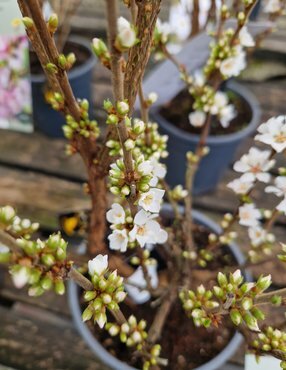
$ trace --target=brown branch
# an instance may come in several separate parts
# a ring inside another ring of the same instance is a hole
[[[11,252],[19,253],[21,250],[18,245],[15,238],[14,238],[9,234],[6,232],[2,230],[0,230],[0,240],[1,244],[2,244],[8,247],[9,248]]]
[[[199,18],[200,8],[199,4],[199,0],[194,0],[193,3],[193,9],[191,15],[191,24],[192,26],[191,33],[190,37],[193,37],[199,33],[200,29]]]
[[[141,41],[132,47],[129,52],[126,69],[124,84],[124,94],[126,99],[128,99],[131,110],[132,110],[138,90],[139,85],[144,73],[150,55],[152,44],[153,35],[157,19],[161,4],[161,0],[136,0],[138,9],[136,25],[138,32],[137,38]]]

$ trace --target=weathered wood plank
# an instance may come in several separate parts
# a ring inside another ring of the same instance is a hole
[[[10,169],[0,166],[0,205],[9,204],[16,207],[20,215],[24,217],[30,217],[32,220],[40,222],[41,225],[50,229],[58,229],[58,215],[63,212],[73,209],[84,209],[89,207],[89,197],[84,195],[81,184],[74,183],[54,177],[43,175],[29,171],[18,171],[14,169]]]
[[[45,370],[107,370],[107,368],[98,362],[76,331],[70,321],[60,319],[59,317],[31,306],[19,304],[12,309],[8,309],[0,306],[0,362],[4,365],[24,370],[44,369]]]

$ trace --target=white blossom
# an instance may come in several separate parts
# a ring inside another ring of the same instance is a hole
[[[239,161],[235,162],[233,167],[235,171],[240,172],[245,174],[242,177],[242,181],[251,182],[258,180],[266,183],[270,181],[271,175],[267,172],[275,165],[275,160],[269,160],[270,154],[271,152],[267,150],[263,151],[253,147],[249,150],[248,154],[244,154]]]
[[[151,173],[153,176],[149,183],[150,186],[155,187],[158,183],[159,179],[163,179],[166,175],[167,171],[165,165],[159,162],[159,160],[153,156],[153,157],[150,158],[150,161],[149,161],[152,167]],[[150,172],[149,173],[150,175]]]
[[[281,9],[281,1],[279,0],[268,0],[264,8],[264,12],[267,13],[276,13],[280,11]]]
[[[258,224],[257,226],[249,228],[248,230],[248,234],[251,241],[251,244],[255,247],[259,246],[267,241],[267,231],[260,226]]]
[[[119,41],[120,45],[126,48],[129,48],[133,46],[136,42],[137,41],[136,36],[136,31],[126,19],[122,17],[121,17],[117,19],[117,23],[118,33],[117,38]]]
[[[255,139],[263,143],[270,145],[276,152],[280,153],[286,149],[286,116],[280,115],[281,116],[271,118],[267,122],[260,125],[257,130],[259,134],[255,136]]]
[[[118,225],[126,223],[125,222],[125,212],[123,208],[120,204],[116,203],[114,203],[113,205],[112,203],[112,208],[107,212],[106,217],[108,222],[112,224]]]
[[[151,161],[147,160],[146,161],[142,161],[138,166],[138,171],[143,175],[150,175],[151,172],[152,174],[153,168],[153,163],[152,165]]]
[[[269,186],[265,188],[265,192],[270,193],[274,193],[276,196],[281,197],[283,196],[286,197],[286,177],[284,176],[279,176],[275,178],[274,182],[275,186]]]
[[[168,235],[166,231],[161,228],[158,222],[154,220],[158,215],[149,213],[142,209],[135,215],[134,222],[134,228],[130,231],[129,236],[132,241],[137,240],[141,247],[148,243],[157,243],[162,244],[167,241]]]
[[[194,111],[189,114],[189,121],[192,126],[197,127],[202,127],[204,124],[206,120],[206,113],[202,111]]]
[[[284,198],[282,202],[279,203],[276,207],[277,210],[284,213],[285,215],[286,213],[286,198]]]
[[[154,213],[158,213],[160,210],[161,202],[165,192],[164,190],[155,188],[153,188],[146,192],[141,194],[138,205],[139,204],[145,211],[148,211]]]
[[[20,289],[22,288],[28,283],[29,279],[29,272],[27,268],[23,266],[16,270],[12,270],[11,275],[12,273],[12,279],[14,284],[16,288]]]
[[[245,180],[241,178],[237,178],[239,179],[236,179],[227,184],[227,188],[228,187],[234,191],[237,194],[243,195],[248,193],[248,191],[252,188],[253,184],[253,182],[251,181],[245,181]]]
[[[170,24],[167,22],[162,22],[158,17],[156,25],[157,31],[160,35],[162,43],[166,43],[168,40],[172,31]]]
[[[257,209],[253,203],[249,204],[244,204],[243,206],[239,207],[239,223],[244,226],[255,227],[259,224],[259,220],[261,219],[261,212]]]
[[[246,57],[245,53],[242,48],[238,45],[235,49],[235,55],[228,58],[222,61],[220,67],[220,71],[223,76],[227,78],[234,76],[238,76],[241,72],[246,66]]]
[[[147,285],[142,268],[140,265],[135,271],[132,275],[129,276],[127,281],[124,285],[127,292],[130,297],[138,304],[142,304],[149,300],[151,296],[149,291],[144,289]],[[146,266],[148,274],[150,278],[151,286],[155,289],[158,285],[158,281],[157,264],[156,263],[152,264],[147,264]]]
[[[120,229],[115,229],[108,237],[109,243],[110,241],[109,245],[110,249],[115,250],[117,250],[124,253],[125,252],[126,252],[129,239],[128,236],[127,231],[126,229],[118,230]]]
[[[222,127],[226,128],[228,127],[230,122],[236,117],[237,113],[235,108],[234,105],[230,104],[220,110],[219,115],[220,122],[222,126]]]
[[[96,275],[102,275],[106,270],[108,266],[108,255],[104,255],[100,254],[93,258],[93,259],[88,261],[88,271],[91,276]]]
[[[245,26],[240,30],[239,35],[239,40],[241,45],[245,47],[254,47],[255,45],[255,44],[254,40],[252,36],[249,32],[246,26]]]

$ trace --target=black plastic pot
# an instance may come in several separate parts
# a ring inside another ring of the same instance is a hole
[[[69,304],[75,325],[77,329],[89,347],[98,359],[104,364],[115,370],[138,370],[122,362],[110,354],[94,336],[85,323],[83,322],[81,317],[82,311],[79,300],[80,290],[78,286],[74,282],[70,281],[68,287],[68,296]],[[198,367],[194,370],[213,370],[220,369],[222,365],[228,361],[236,351],[242,343],[242,335],[236,332],[226,347],[214,358],[207,363]],[[197,211],[193,211],[193,216],[196,223],[204,226],[216,233],[220,233],[221,229],[217,224],[201,213]],[[231,243],[229,246],[231,252],[237,261],[238,265],[242,265],[245,261],[244,257],[239,248],[235,243]],[[161,212],[168,217],[172,217],[173,213],[171,206],[165,203]],[[245,272],[245,278],[250,281],[250,275]]]
[[[46,76],[43,74],[31,75],[33,107],[33,117],[35,129],[51,137],[64,137],[62,127],[65,122],[64,118],[60,113],[53,110],[50,105],[45,102],[44,95],[43,93],[46,81]],[[89,101],[91,101],[91,93],[92,71],[95,64],[95,59],[88,43],[85,39],[78,37],[70,37],[68,41],[74,44],[88,56],[86,60],[83,64],[74,67],[68,74],[69,79],[71,86],[76,98],[85,98]]]
[[[261,110],[258,102],[252,93],[240,84],[231,80],[227,85],[227,89],[235,93],[248,104],[251,112],[251,120],[245,128],[238,132],[226,135],[209,136],[207,140],[207,145],[210,149],[210,153],[202,160],[195,177],[194,188],[193,194],[198,194],[214,190],[225,171],[232,162],[237,148],[242,141],[253,133],[260,122]],[[199,135],[189,133],[177,127],[172,123],[168,121],[159,113],[159,108],[151,112],[153,120],[158,123],[162,134],[167,134],[169,138],[168,143],[168,149],[170,155],[165,162],[168,168],[166,179],[171,186],[178,184],[184,184],[185,180],[186,160],[186,153],[189,151],[195,151],[199,141]]]

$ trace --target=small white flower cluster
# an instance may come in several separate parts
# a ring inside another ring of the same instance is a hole
[[[255,43],[253,39],[246,26],[245,26],[240,30],[238,39],[239,43],[233,47],[232,47],[231,51],[231,55],[224,59],[220,63],[220,72],[225,78],[229,78],[234,76],[238,76],[246,67],[246,54],[243,48],[254,47]],[[227,38],[226,40],[226,47],[227,45]]]
[[[275,14],[279,13],[283,10],[284,6],[284,2],[280,0],[267,0],[267,1],[264,7],[264,12],[266,13]]]
[[[129,213],[126,212],[120,204],[116,203],[113,204],[111,209],[107,213],[107,219],[111,224],[112,233],[108,236],[110,249],[114,250],[118,250],[122,252],[126,252],[129,243],[138,242],[142,249],[146,244],[153,243],[151,244],[158,243],[162,244],[166,242],[168,236],[166,231],[162,229],[159,223],[154,220],[159,215],[156,213],[151,213],[147,210],[159,211],[161,201],[164,195],[164,190],[153,188],[148,192],[143,194],[138,202],[143,208],[138,211],[133,220]]]
[[[195,127],[201,127],[206,123],[207,112],[214,116],[217,116],[223,128],[227,128],[232,120],[236,117],[237,113],[233,104],[229,104],[229,99],[226,93],[222,92],[223,91],[219,91],[214,94],[211,104],[208,100],[208,104],[204,104],[203,110],[196,110],[189,114],[189,120],[191,125]]]
[[[273,167],[276,161],[272,158],[275,153],[282,153],[286,148],[286,116],[278,116],[270,119],[266,122],[260,125],[257,129],[258,133],[255,137],[255,139],[271,147],[271,150],[261,150],[254,147],[250,148],[249,152],[241,157],[241,159],[234,163],[234,171],[242,173],[241,177],[230,182],[228,186],[246,202],[250,201],[248,196],[256,182],[269,183],[271,179],[270,171]],[[248,233],[253,249],[259,247],[267,255],[271,253],[271,245],[275,240],[274,235],[262,228],[260,221],[262,217],[262,212],[252,203],[244,203],[239,209],[239,223],[244,226],[249,227]],[[286,214],[286,177],[281,169],[282,176],[277,176],[274,180],[274,184],[266,187],[265,192],[274,194],[278,197],[283,197],[283,200],[276,206],[276,210]],[[257,251],[251,250],[249,254],[252,260],[257,259]],[[270,211],[270,218],[273,213]]]

